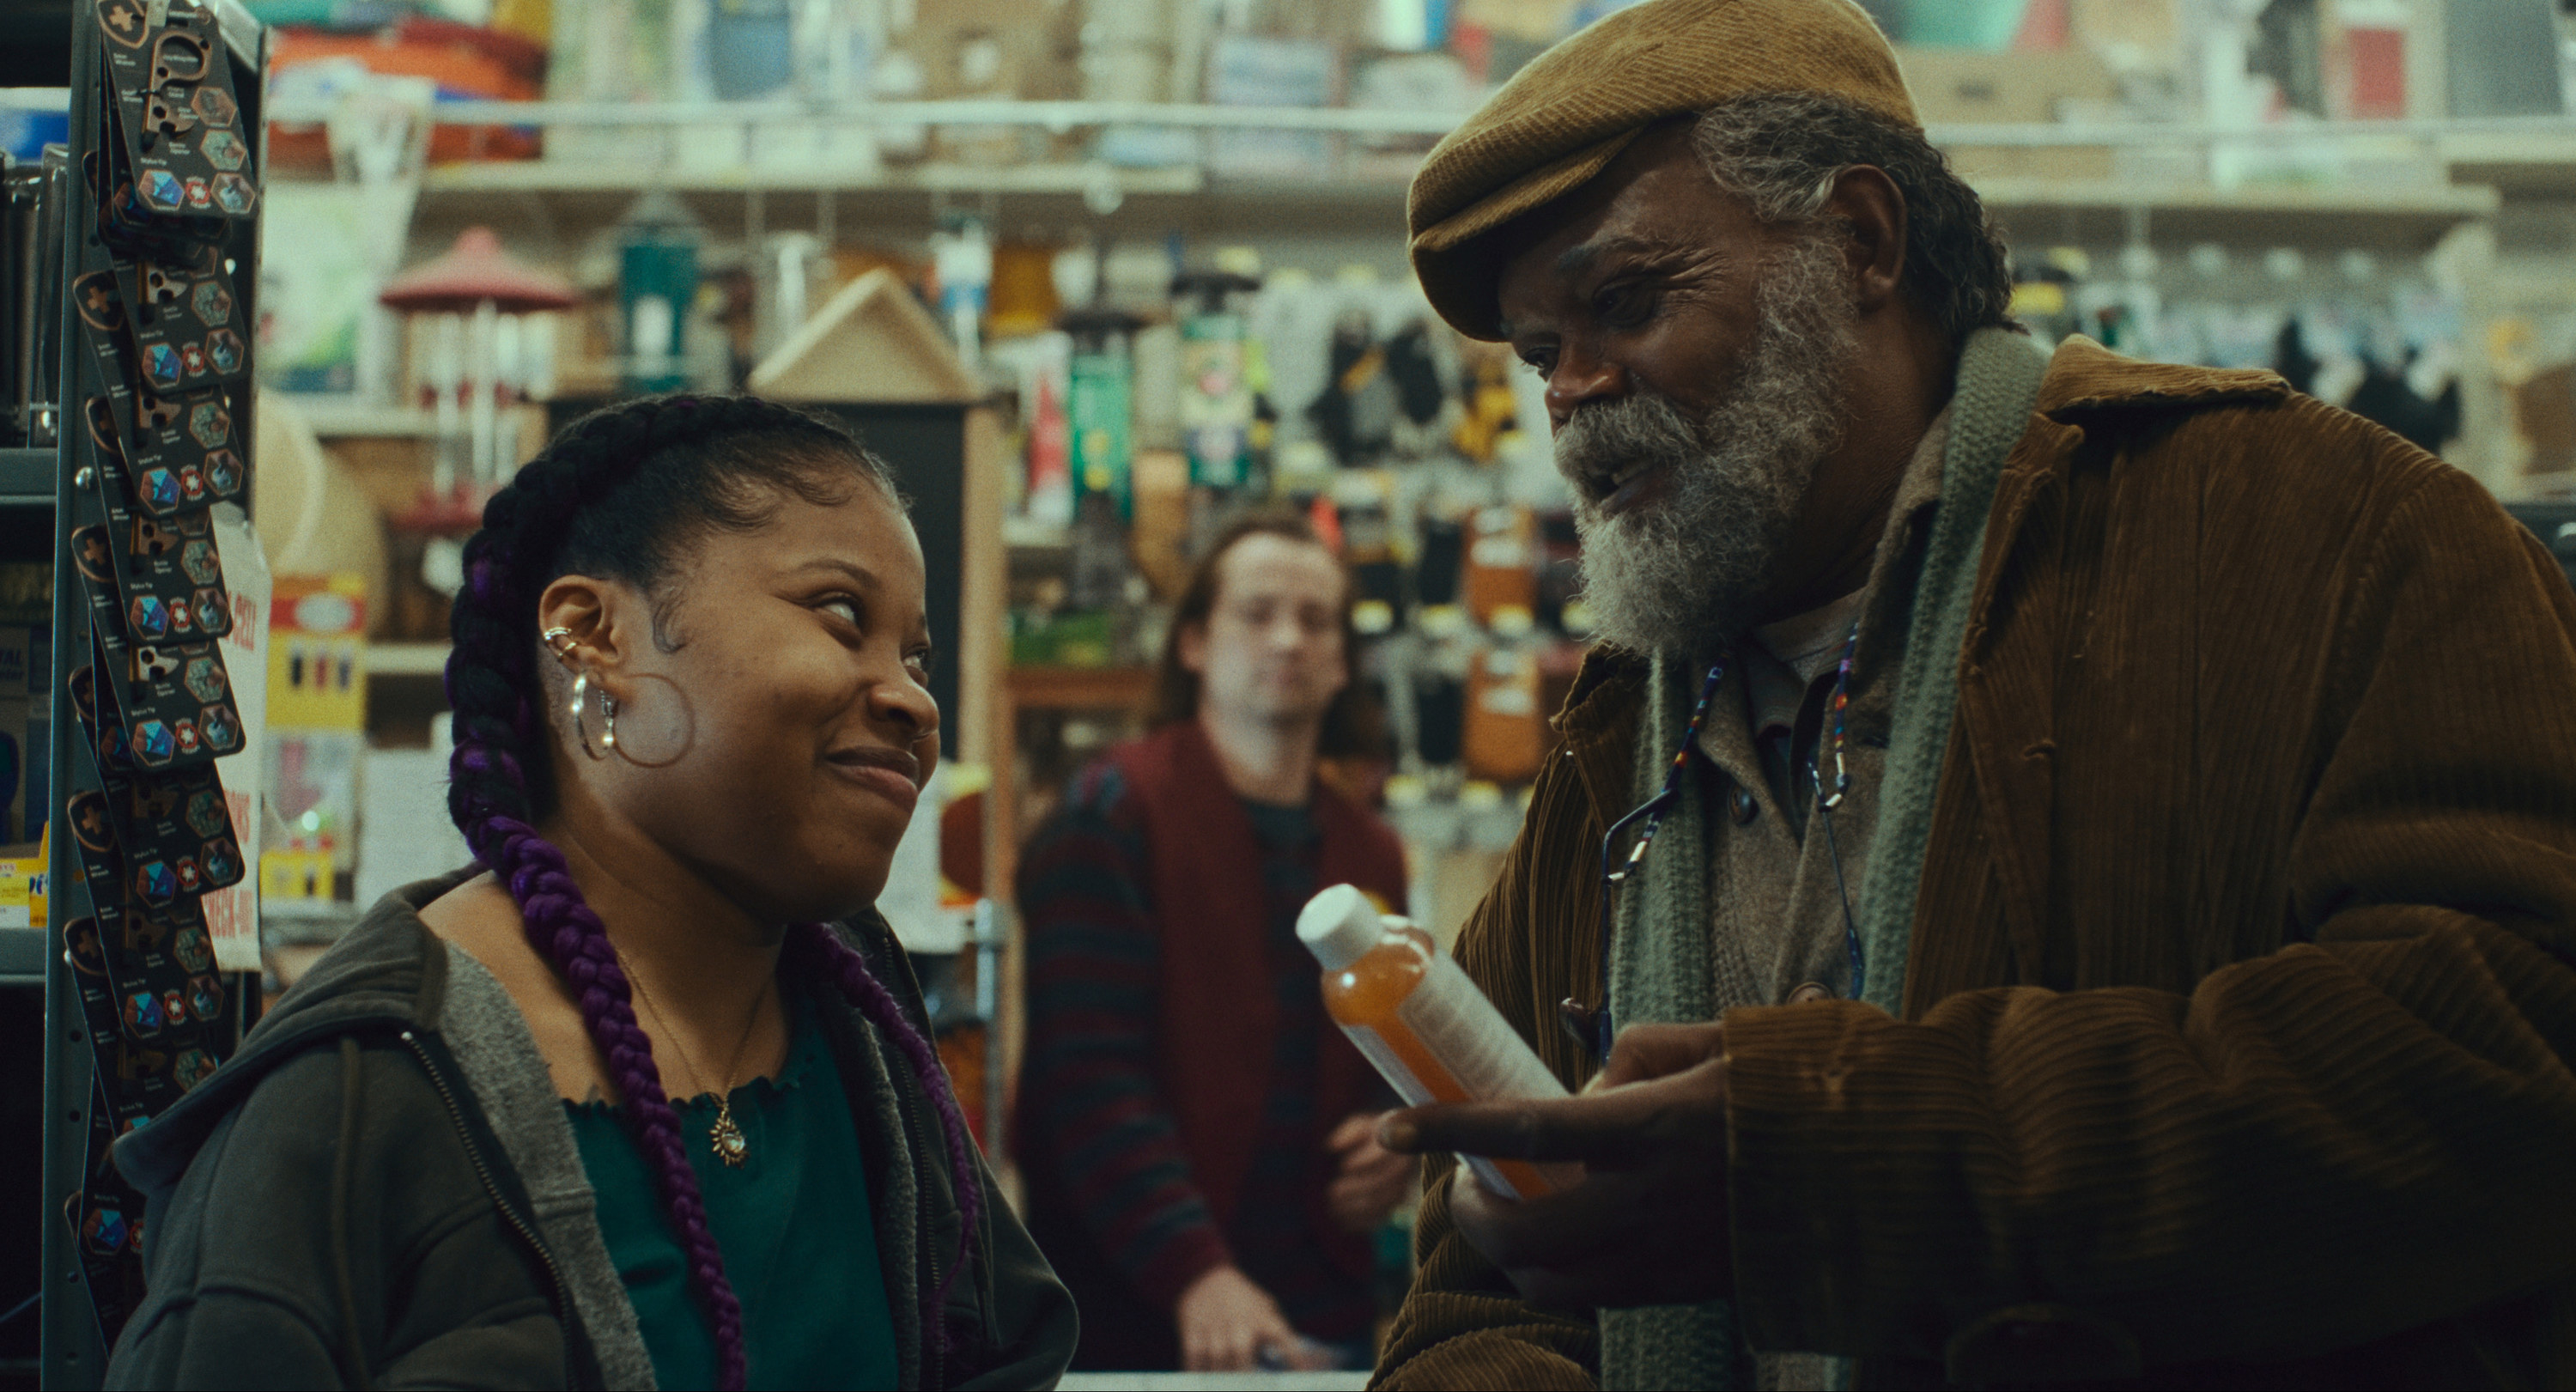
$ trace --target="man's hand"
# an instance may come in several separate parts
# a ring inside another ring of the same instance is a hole
[[[1408,1195],[1419,1166],[1413,1157],[1389,1151],[1378,1142],[1376,1131],[1379,1114],[1354,1114],[1339,1124],[1326,1140],[1326,1148],[1340,1158],[1340,1171],[1327,1189],[1327,1206],[1334,1220],[1349,1232],[1364,1233],[1374,1230]]]
[[[1450,1151],[1496,1158],[1583,1162],[1587,1178],[1564,1192],[1521,1202],[1498,1197],[1461,1172],[1450,1190],[1450,1218],[1468,1242],[1501,1268],[1530,1303],[1548,1308],[1617,1307],[1693,1302],[1725,1295],[1733,1287],[1727,1191],[1726,1064],[1720,1025],[1637,1025],[1620,1032],[1608,1064],[1593,1086],[1577,1097],[1549,1101],[1439,1105],[1389,1113],[1379,1135],[1390,1149],[1409,1152]]]
[[[1246,1371],[1256,1369],[1265,1349],[1281,1364],[1297,1368],[1305,1354],[1303,1343],[1269,1295],[1238,1269],[1228,1264],[1208,1271],[1183,1291],[1175,1310],[1184,1368],[1188,1371]]]

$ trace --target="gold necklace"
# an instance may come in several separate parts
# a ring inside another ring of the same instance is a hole
[[[738,1072],[741,1059],[760,1016],[760,1000],[756,1000],[726,1075],[720,1082],[716,1120],[710,1130],[711,1150],[729,1167],[741,1167],[748,1155],[748,1140],[730,1114],[731,1077]],[[672,1028],[625,957],[611,945],[636,995],[668,1035],[695,1079],[703,1079],[706,1075],[690,1057],[677,1031]]]

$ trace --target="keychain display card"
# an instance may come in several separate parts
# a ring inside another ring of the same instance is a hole
[[[142,1269],[144,1201],[115,1168],[109,1157],[109,1147],[119,1132],[106,1106],[94,1097],[83,1188],[65,1199],[63,1218],[71,1230],[103,1344],[112,1347],[128,1316],[141,1304],[145,1293]]]
[[[84,916],[63,925],[64,946],[91,1039],[95,1065],[119,1130],[157,1115],[186,1091],[183,1080],[201,1079],[200,1067],[214,1054],[202,1041],[186,1046],[199,1050],[183,1070],[177,1065],[185,1050],[166,1047],[167,1005],[147,982],[126,993],[109,969],[107,948],[96,917]],[[202,923],[172,927],[173,954],[183,966],[196,965],[184,990],[210,1008],[202,1018],[217,1025],[225,1021],[225,980],[214,969],[210,941]],[[158,1019],[162,1029],[129,1041],[125,1022],[129,1015],[140,1024]]]
[[[179,516],[243,494],[247,480],[245,446],[238,436],[229,391],[219,387],[165,394],[137,384],[126,310],[113,265],[75,277],[70,289],[83,327],[90,389],[84,400],[84,415],[104,475],[111,475],[136,509],[157,519]]]
[[[260,196],[214,10],[189,0],[171,0],[162,26],[152,26],[150,7],[142,0],[92,0],[102,35],[116,138],[109,143],[131,174],[135,199],[153,214],[243,219],[253,214]]]
[[[121,612],[127,635],[150,642],[181,641],[218,637],[230,630],[231,618],[207,514],[187,515],[164,522],[128,514],[120,507],[110,507],[110,521],[75,530],[70,540],[73,561],[91,585],[113,587],[122,598]]]
[[[141,385],[156,393],[177,394],[246,376],[250,353],[238,318],[232,284],[217,250],[207,246],[185,261],[146,258],[111,263]]]
[[[101,588],[84,574],[96,651],[91,687],[106,698],[97,707],[102,730],[112,720],[123,724],[121,749],[135,774],[159,774],[202,765],[243,748],[244,728],[233,703],[223,658],[214,642],[158,643],[128,641],[122,631],[118,597],[112,586]]]
[[[130,870],[130,880],[150,902],[167,902],[172,895],[195,895],[239,883],[245,870],[218,777],[211,767],[154,777],[102,779],[114,836]]]
[[[127,635],[124,597],[112,579],[103,583],[85,566],[77,565],[89,608],[95,656],[89,688],[113,705],[124,729],[123,757],[134,774],[161,774],[201,765],[243,748],[244,728],[231,699],[229,677],[217,646],[211,641],[147,641]],[[96,706],[104,726],[108,704]]]
[[[143,641],[189,641],[223,636],[231,627],[230,606],[209,514],[201,512],[160,520],[136,513],[103,476],[98,481],[109,520],[76,530],[71,539],[72,560],[89,583],[114,587],[123,599],[121,612],[128,637]]]
[[[120,855],[124,870],[117,880],[133,896],[155,908],[240,882],[246,870],[219,777],[210,766],[159,775],[139,772],[131,740],[101,739],[94,674],[96,651],[91,668],[72,673],[72,699],[98,770],[101,791],[75,793],[68,804],[77,839],[86,850],[95,838],[88,813],[93,799],[105,808],[109,840]]]
[[[114,838],[114,822],[103,793],[76,794],[66,811],[82,872],[82,884],[94,907],[100,948],[115,1007],[117,1037],[127,1046],[148,1046],[159,1053],[133,1052],[101,1065],[115,1092],[146,1087],[158,1075],[180,1092],[192,1087],[215,1067],[228,1025],[226,988],[212,956],[211,940],[195,896],[178,896],[158,904],[133,891],[141,875],[130,869]]]

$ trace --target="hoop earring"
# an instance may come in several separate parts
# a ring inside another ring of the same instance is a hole
[[[616,749],[615,723],[617,702],[603,687],[600,692],[604,728],[599,748],[593,748],[586,729],[585,718],[591,673],[586,668],[577,674],[567,711],[584,753],[595,761],[603,760]]]
[[[561,660],[568,656],[578,645],[571,630],[561,626],[544,629],[540,636],[541,642],[556,659]]]

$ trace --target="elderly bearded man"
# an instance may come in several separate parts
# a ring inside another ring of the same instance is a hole
[[[2553,561],[2464,473],[2265,374],[2139,364],[2075,338],[2048,356],[2007,324],[2003,258],[1974,197],[1924,143],[1889,49],[1844,0],[1654,0],[1601,21],[1534,62],[1430,156],[1411,191],[1412,255],[1432,303],[1466,333],[1509,341],[1546,381],[1560,467],[1576,490],[1590,600],[1602,626],[1514,853],[1462,937],[1459,959],[1567,1081],[1594,1085],[1565,1102],[1423,1109],[1388,1119],[1391,1146],[1583,1162],[1589,1175],[1559,1195],[1509,1203],[1455,1171],[1435,1173],[1417,1231],[1422,1270],[1379,1366],[1386,1387],[2121,1385],[2172,1386],[2570,1386],[2576,1370],[2576,603]]]

